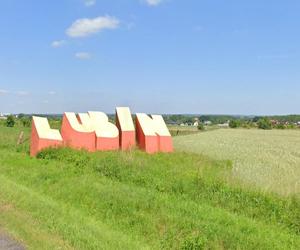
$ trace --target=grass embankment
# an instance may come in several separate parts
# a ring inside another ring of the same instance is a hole
[[[162,248],[185,249],[200,249],[204,248],[223,249],[296,249],[300,244],[300,203],[296,198],[284,198],[243,189],[228,183],[223,178],[231,168],[231,163],[227,161],[215,161],[196,154],[181,153],[148,155],[139,151],[125,152],[110,152],[89,154],[68,149],[48,150],[40,154],[38,159],[31,159],[28,155],[28,144],[15,146],[18,135],[18,129],[0,128],[0,225],[31,249],[66,249],[70,248],[83,249],[158,249]]]
[[[300,194],[300,130],[274,130],[242,129],[221,129],[204,133],[200,133],[192,136],[174,137],[174,143],[177,150],[207,155],[213,158],[222,160],[229,159],[233,161],[233,169],[230,176],[247,184],[254,185],[259,188],[267,191],[276,192],[282,195]]]

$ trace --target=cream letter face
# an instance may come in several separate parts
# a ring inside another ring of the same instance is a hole
[[[117,127],[117,126],[112,123],[110,123],[108,117],[105,113],[101,112],[91,112],[91,111],[87,113],[89,116],[96,135],[96,150],[102,151],[105,150],[114,150],[119,149],[119,131]]]
[[[92,125],[93,123],[94,130],[96,133],[97,137],[114,138],[119,136],[119,132],[117,126],[112,123],[109,122],[109,118],[108,117],[105,113],[101,112],[95,112],[89,111],[88,114],[91,120]]]
[[[32,121],[31,143],[30,148],[30,152],[31,156],[35,156],[38,152],[45,148],[52,147],[56,147],[62,145],[63,141],[62,137],[59,131],[60,130],[51,129],[49,124],[47,118],[33,116]]]
[[[130,110],[128,107],[117,107],[116,110],[116,124],[119,129],[120,133],[120,148],[123,150],[127,150],[133,148],[135,145],[135,129],[133,121]]]

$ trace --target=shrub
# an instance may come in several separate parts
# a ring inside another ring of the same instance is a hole
[[[199,123],[199,126],[198,124],[197,129],[202,131],[206,129],[205,128],[203,124],[204,123]]]
[[[23,126],[24,127],[30,127],[31,125],[31,121],[29,117],[24,117],[26,116],[23,117],[20,119]]]
[[[268,130],[272,129],[272,125],[270,120],[267,118],[261,118],[261,120],[260,118],[258,122],[257,125],[258,123],[258,128],[266,130]]]
[[[294,129],[298,127],[294,124],[288,124],[287,127],[289,129]]]
[[[280,123],[281,124],[276,124],[275,127],[277,129],[285,129],[286,128],[285,125]]]
[[[6,126],[9,127],[14,127],[15,123],[15,121],[14,116],[10,115],[7,117],[6,124]]]
[[[229,127],[231,128],[235,128],[239,127],[240,124],[239,123],[237,120],[231,120],[229,123]]]

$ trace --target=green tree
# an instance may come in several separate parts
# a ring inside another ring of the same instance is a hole
[[[30,127],[31,123],[31,121],[29,117],[24,117],[26,116],[23,117],[20,119],[23,126],[24,127]]]
[[[14,127],[15,124],[15,120],[13,115],[9,115],[7,118],[6,122],[6,126],[9,127]]]
[[[262,118],[258,120],[257,125],[258,123],[258,128],[267,130],[272,129],[272,125],[271,121],[267,118]]]
[[[26,114],[21,113],[19,115],[18,113],[18,118],[21,119],[26,116],[24,115]]]
[[[230,128],[235,128],[239,127],[240,124],[239,123],[237,120],[230,120],[229,125]]]

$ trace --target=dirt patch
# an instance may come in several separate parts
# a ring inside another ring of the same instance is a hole
[[[11,238],[7,235],[0,231],[0,250],[25,250],[25,247],[24,247],[19,243]]]

